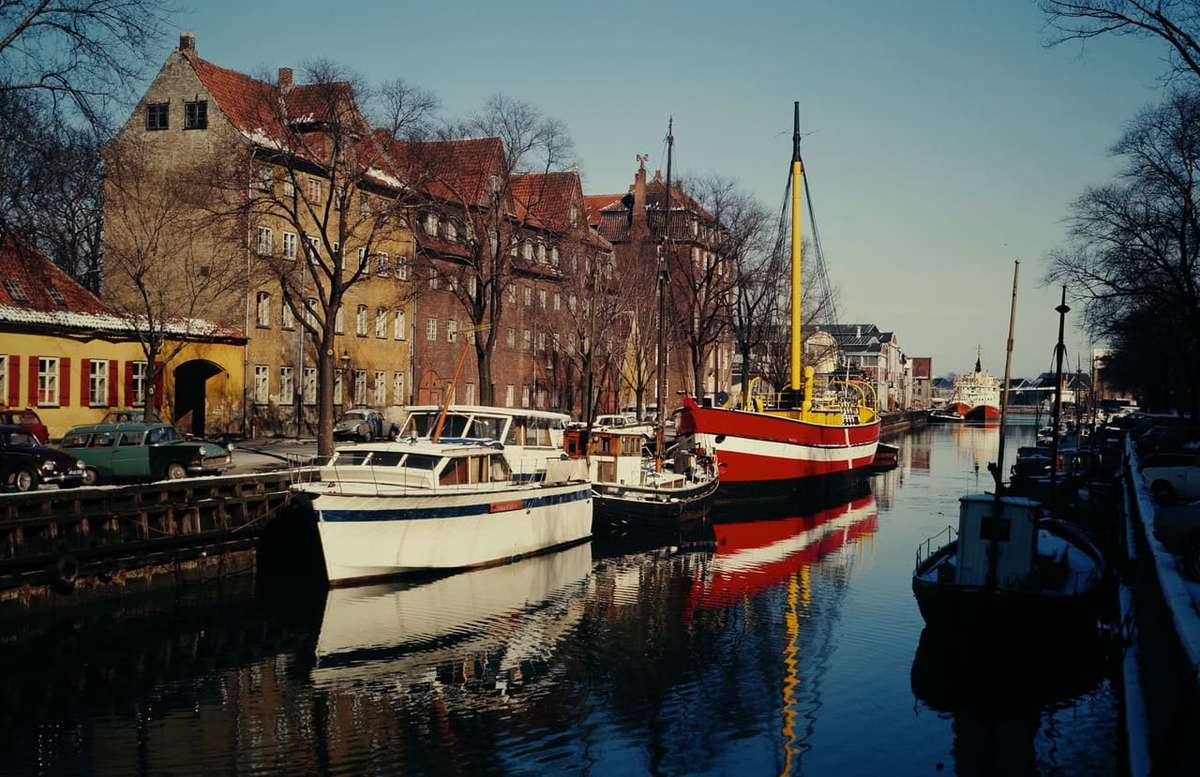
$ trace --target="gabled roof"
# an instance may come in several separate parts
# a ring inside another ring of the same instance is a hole
[[[584,197],[589,225],[597,226],[600,222],[602,211],[610,209],[623,210],[624,206],[621,201],[626,194],[616,194],[588,195]]]
[[[390,138],[384,132],[377,132],[376,137],[382,144],[401,174],[430,197],[457,205],[485,205],[488,200],[491,176],[504,174],[504,150],[501,140],[495,137],[449,140],[417,141],[401,141]]]
[[[0,241],[0,277],[4,282],[0,284],[0,304],[30,311],[52,312],[65,311],[90,313],[105,312],[104,307],[98,298],[48,259],[22,243],[12,240]]]
[[[573,171],[515,175],[510,188],[517,219],[535,226],[561,231],[571,229],[569,211],[577,191],[581,192],[578,173]],[[582,217],[584,213],[578,213],[577,218]]]

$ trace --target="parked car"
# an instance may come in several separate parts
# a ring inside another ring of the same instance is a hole
[[[1140,472],[1144,481],[1150,489],[1156,501],[1167,504],[1180,500],[1191,502],[1200,498],[1200,452],[1186,451],[1163,451],[1151,454],[1141,462]]]
[[[356,408],[345,411],[335,424],[333,435],[336,440],[351,440],[368,441],[384,439],[397,439],[400,430],[397,425],[388,421],[377,411],[364,408]]]
[[[87,482],[122,480],[144,481],[182,478],[188,475],[218,474],[232,462],[228,449],[214,442],[183,439],[173,426],[163,423],[118,423],[86,425],[73,428],[63,438],[61,446],[65,451],[83,461],[87,471]]]
[[[13,425],[0,425],[0,483],[23,492],[34,490],[42,483],[53,483],[65,488],[81,485],[85,479],[85,468],[83,462],[59,450],[41,444],[33,434],[21,427]]]
[[[141,423],[144,419],[144,410],[123,409],[121,410],[109,410],[102,419],[100,423]]]
[[[19,410],[14,408],[0,409],[0,425],[9,425],[18,426],[30,433],[43,445],[49,442],[48,430],[34,410],[30,409]]]
[[[1155,510],[1154,525],[1154,533],[1167,549],[1180,555],[1184,574],[1195,580],[1200,580],[1200,503],[1183,505],[1160,506]]]

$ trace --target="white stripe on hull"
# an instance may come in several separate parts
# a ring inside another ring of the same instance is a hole
[[[877,441],[858,445],[849,445],[849,431],[846,432],[847,445],[823,447],[727,435],[718,443],[716,438],[720,435],[702,434],[695,435],[700,446],[718,451],[718,458],[721,452],[731,452],[790,461],[845,462],[848,470],[852,461],[866,457],[874,457],[877,447]]]

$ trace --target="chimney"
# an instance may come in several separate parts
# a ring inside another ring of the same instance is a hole
[[[649,236],[649,229],[647,225],[646,198],[646,173],[643,155],[638,155],[639,168],[635,176],[631,233],[632,240],[644,239]]]
[[[278,70],[278,85],[281,90],[287,90],[291,88],[293,84],[293,71],[291,68],[281,67]]]
[[[861,325],[857,325],[856,328],[856,338],[861,338],[862,334],[861,329]]]
[[[184,32],[180,34],[179,43],[179,50],[187,52],[195,53],[196,49],[196,37],[194,33],[190,32]]]

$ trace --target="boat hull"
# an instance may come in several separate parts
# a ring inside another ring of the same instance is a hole
[[[824,425],[768,414],[699,406],[688,397],[676,426],[680,436],[691,435],[696,446],[717,453],[721,497],[739,495],[760,498],[771,496],[795,496],[797,491],[823,491],[861,476],[874,460],[880,433],[880,422],[841,426]]]
[[[966,414],[966,420],[978,422],[985,421],[994,421],[999,419],[1000,413],[999,408],[989,404],[980,404],[970,409]]]
[[[950,412],[958,415],[964,417],[971,411],[972,406],[963,402],[958,401],[947,404],[945,409]]]
[[[617,533],[628,531],[666,529],[703,521],[713,502],[720,482],[715,479],[686,488],[672,489],[668,492],[642,488],[630,488],[595,483],[593,489],[596,530],[602,529]]]
[[[497,564],[562,547],[587,539],[592,534],[592,487],[584,481],[565,484],[527,486],[514,491],[485,491],[472,493],[395,495],[318,494],[313,499],[328,579],[333,586],[377,580],[403,574],[446,571]]]

